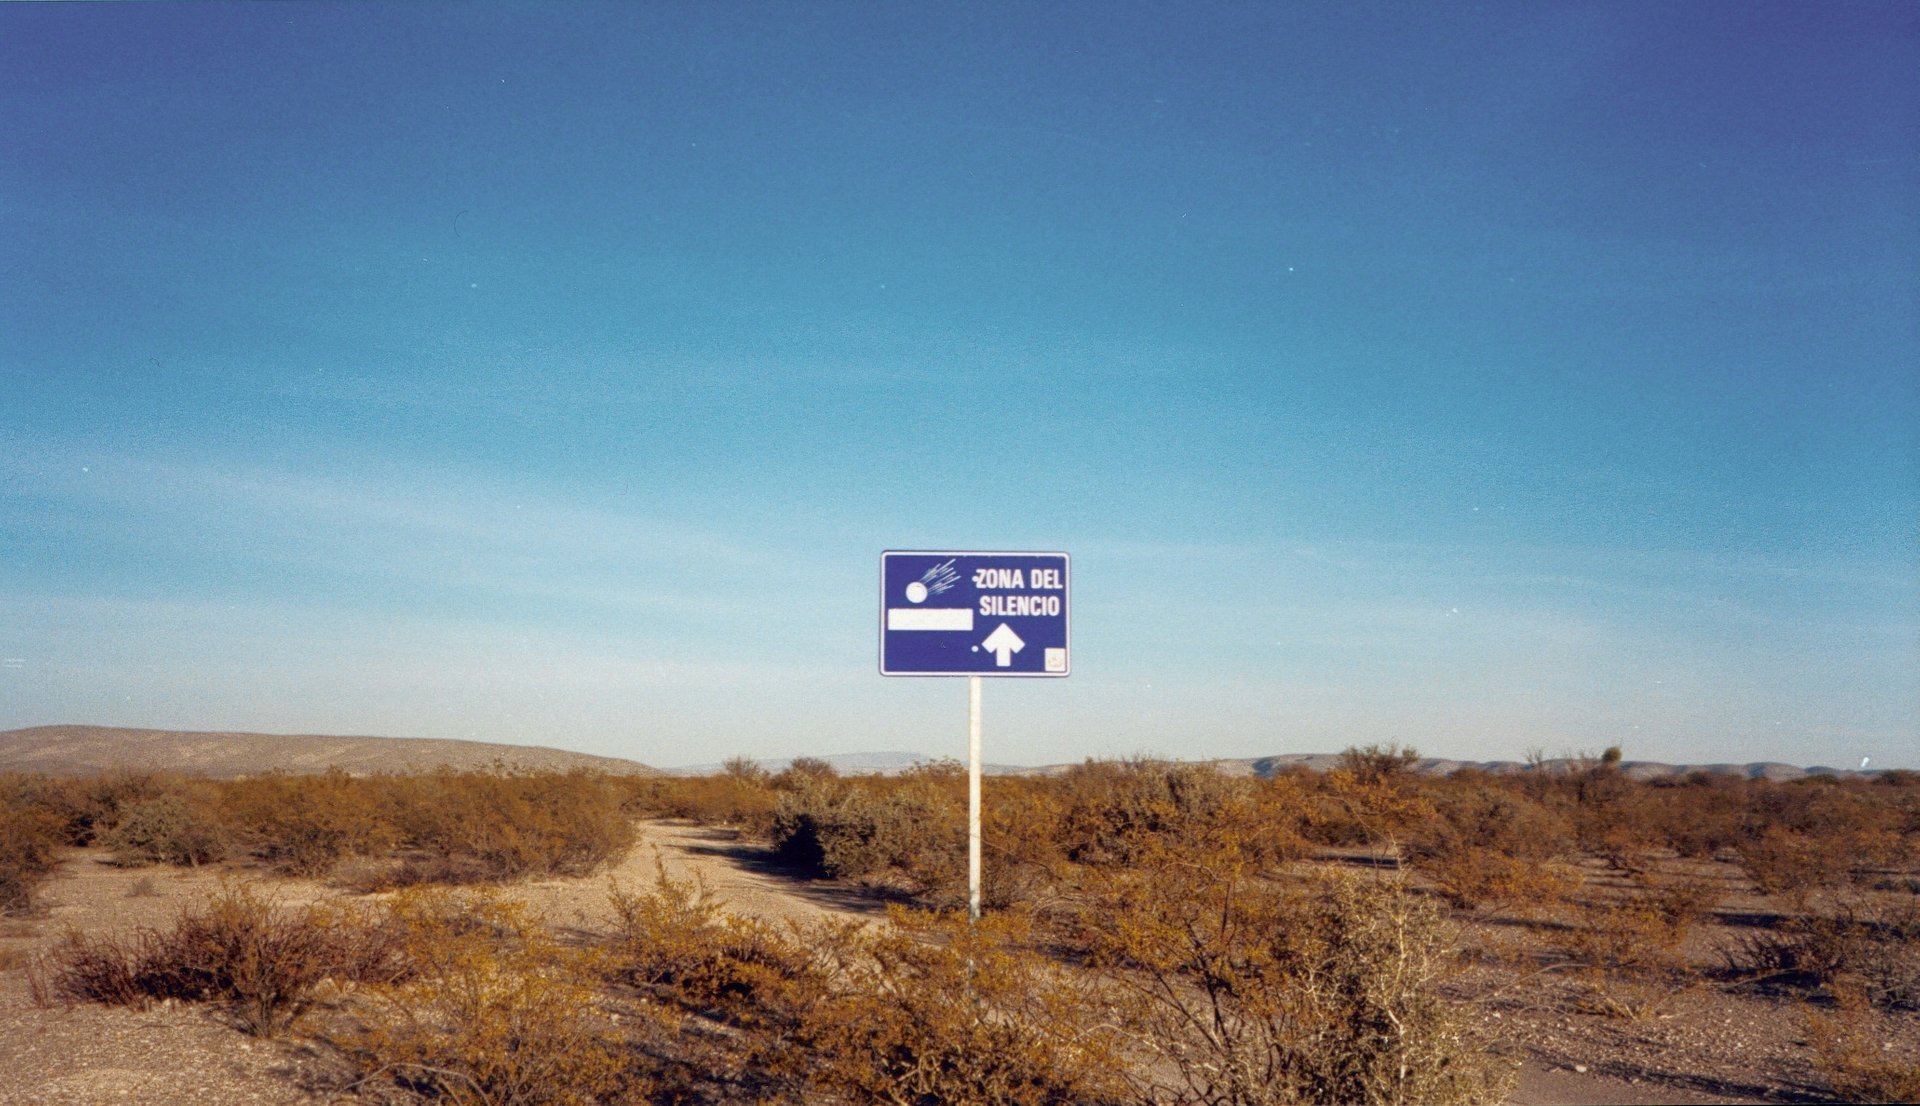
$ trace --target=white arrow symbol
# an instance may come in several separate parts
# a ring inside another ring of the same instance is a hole
[[[1011,662],[1011,654],[1023,650],[1025,643],[1009,625],[1003,622],[980,644],[995,655],[996,667],[1009,667]]]

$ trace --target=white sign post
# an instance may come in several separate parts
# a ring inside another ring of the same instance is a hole
[[[981,813],[982,679],[979,675],[970,675],[969,680],[968,868],[968,906],[970,919],[977,920],[981,912],[982,858]]]
[[[981,710],[983,677],[1064,677],[1070,673],[1069,558],[1063,553],[888,551],[881,555],[881,674],[887,676],[967,676],[969,684],[968,867],[970,918],[978,919],[981,908]]]

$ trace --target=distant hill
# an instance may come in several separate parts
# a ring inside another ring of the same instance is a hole
[[[1719,776],[1786,781],[1812,776],[1863,777],[1880,775],[1879,770],[1860,771],[1822,766],[1802,767],[1776,762],[1693,764],[1674,764],[1646,761],[1624,761],[1619,766],[1624,777],[1640,780],[1680,777],[1699,772]],[[1233,774],[1248,774],[1267,778],[1298,767],[1323,772],[1339,765],[1340,754],[1292,754],[1211,762],[1220,770]],[[1465,768],[1493,774],[1514,774],[1535,770],[1525,763],[1514,761],[1467,761],[1438,758],[1422,758],[1413,767],[1420,774],[1444,776]],[[1549,772],[1570,772],[1584,767],[1586,762],[1560,758],[1543,761],[1538,770]]]
[[[1869,777],[1880,775],[1880,770],[1861,771],[1820,766],[1802,767],[1778,762],[1679,764],[1645,761],[1624,761],[1620,766],[1622,774],[1637,781],[1681,777],[1695,772],[1740,778],[1790,781],[1810,776]],[[1297,768],[1322,773],[1340,764],[1340,753],[1295,753],[1263,757],[1200,761],[1228,774],[1269,778]],[[875,753],[822,757],[845,774],[873,773],[890,774],[936,759],[919,754]],[[1495,774],[1523,773],[1534,770],[1527,763],[1516,761],[1474,761],[1422,757],[1412,769],[1422,775],[1444,776],[1465,768]],[[1074,766],[1061,764],[1033,767],[985,764],[983,775],[1056,776]],[[1579,770],[1587,763],[1564,757],[1542,761],[1538,770],[1563,773]],[[719,765],[677,770],[676,774],[693,775],[720,771]],[[788,762],[761,762],[776,771]]]
[[[443,765],[459,769],[483,768],[496,764],[535,770],[591,769],[618,774],[658,775],[660,770],[634,761],[542,747],[441,739],[194,732],[73,725],[54,725],[0,732],[0,771],[23,771],[59,775],[90,775],[118,769],[156,770],[219,778],[275,772],[310,773],[337,767],[354,774],[427,771]],[[1784,781],[1813,776],[1877,776],[1881,772],[1791,765],[1777,762],[1695,764],[1625,761],[1620,770],[1631,779],[1650,780],[1694,773]],[[1261,757],[1204,761],[1229,774],[1269,777],[1298,768],[1319,772],[1338,765],[1339,753],[1295,753]],[[818,756],[844,774],[895,774],[942,758],[908,752],[871,752]],[[1463,768],[1498,774],[1529,772],[1525,762],[1423,758],[1413,768],[1424,775],[1446,775]],[[989,763],[982,768],[987,775],[1056,775],[1073,766],[1065,764],[1031,767]],[[716,763],[667,770],[669,774],[688,776],[720,773],[722,766]],[[1581,764],[1559,758],[1542,762],[1542,771],[1571,771]],[[791,762],[783,758],[758,761],[767,771],[778,772]]]
[[[820,755],[808,758],[825,762],[841,775],[899,775],[919,766],[951,762],[964,768],[966,762],[950,757],[936,757],[923,753],[883,751]],[[709,763],[662,770],[668,775],[681,776],[717,775],[724,771],[724,763]],[[981,767],[984,775],[1016,775],[1046,773],[1055,769],[1039,769],[1021,766],[986,763]],[[767,773],[778,774],[790,766],[795,758],[759,758],[752,761]]]
[[[565,771],[580,768],[619,774],[656,774],[656,770],[639,762],[541,747],[441,739],[194,732],[73,725],[54,725],[0,732],[0,771],[19,771],[68,776],[96,774],[119,769],[168,771],[222,779],[270,772],[317,773],[336,767],[357,775],[427,771],[444,765],[457,769],[477,769],[499,764],[525,769]]]

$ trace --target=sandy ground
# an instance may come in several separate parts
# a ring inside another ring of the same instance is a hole
[[[70,928],[97,936],[167,925],[181,909],[220,889],[221,870],[116,869],[99,850],[70,850],[59,873],[40,892],[41,915],[0,923],[0,1106],[104,1106],[110,1104],[311,1104],[355,1101],[340,1089],[349,1076],[335,1060],[299,1041],[263,1041],[246,1037],[201,1007],[172,1004],[136,1010],[87,1004],[38,1007],[30,994],[25,963]],[[507,889],[561,928],[603,929],[610,917],[606,899],[610,880],[629,891],[652,886],[663,868],[673,879],[700,879],[732,910],[777,921],[875,912],[870,902],[829,886],[809,884],[778,875],[724,835],[698,828],[645,823],[638,843],[619,864],[584,878],[525,882]],[[277,901],[295,905],[344,894],[317,883],[274,878],[263,882]]]
[[[94,850],[74,850],[41,894],[42,916],[0,923],[0,1106],[131,1103],[302,1104],[353,1102],[340,1062],[299,1041],[260,1041],[244,1036],[204,1008],[175,1005],[136,1010],[88,1005],[40,1007],[30,996],[25,964],[69,927],[96,934],[165,925],[183,907],[218,889],[221,873],[214,870],[117,869]],[[1582,1103],[1754,1103],[1818,1101],[1817,1087],[1806,1064],[1803,1027],[1785,1000],[1703,987],[1675,994],[1643,1019],[1612,1018],[1569,1012],[1571,982],[1548,974],[1505,989],[1482,1009],[1505,1049],[1525,1062],[1513,1102],[1522,1106],[1570,1106]],[[698,878],[732,910],[773,920],[881,915],[873,901],[829,884],[794,879],[721,831],[651,821],[642,825],[639,843],[618,865],[583,878],[526,882],[509,888],[562,929],[600,930],[607,926],[609,881],[634,891],[650,887],[662,869],[676,879]],[[311,882],[271,880],[271,894],[289,905],[344,893]],[[1896,1048],[1920,1048],[1920,1027],[1907,1018]],[[1489,966],[1478,986],[1490,988],[1504,969]]]

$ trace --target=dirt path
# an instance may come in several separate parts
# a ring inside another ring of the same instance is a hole
[[[662,870],[672,880],[701,882],[729,911],[777,922],[807,922],[829,917],[879,917],[884,913],[873,901],[827,882],[797,879],[768,862],[762,849],[740,843],[730,831],[673,822],[648,821],[639,823],[637,845],[616,865],[587,878],[538,880],[513,885],[509,892],[539,910],[552,924],[594,931],[606,930],[611,921],[608,897],[610,883],[630,892],[655,887]]]
[[[242,1036],[204,1007],[166,1004],[140,1010],[84,1004],[41,1007],[32,1000],[25,964],[71,928],[98,937],[167,926],[181,910],[220,890],[222,877],[255,883],[288,906],[349,895],[317,883],[273,878],[235,867],[122,869],[108,865],[104,851],[75,849],[39,896],[43,911],[37,918],[0,920],[0,1106],[104,1106],[108,1104],[310,1106],[357,1101],[340,1091],[344,1069],[320,1050],[296,1041],[261,1041]],[[585,877],[531,881],[508,886],[504,893],[525,900],[557,927],[601,931],[610,923],[609,884],[638,892],[654,886],[662,869],[673,879],[702,881],[729,910],[777,921],[878,915],[872,903],[828,885],[794,880],[767,865],[758,850],[741,847],[728,833],[678,824],[640,823],[638,842],[618,864]]]

